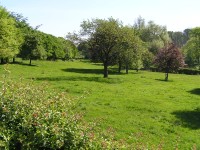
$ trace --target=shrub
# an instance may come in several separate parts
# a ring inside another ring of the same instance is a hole
[[[104,132],[98,129],[96,123],[87,123],[82,120],[82,115],[79,113],[75,113],[75,109],[76,105],[74,100],[68,97],[66,93],[49,92],[48,93],[46,89],[47,85],[35,86],[33,82],[26,83],[22,81],[16,82],[13,81],[8,78],[4,78],[1,83],[2,87],[0,91],[0,147],[3,147],[5,149],[18,149],[16,150],[25,149],[47,149],[51,150],[62,149],[113,149],[117,148],[124,147],[125,144],[119,143],[114,140],[114,136],[110,131]],[[2,146],[2,142],[4,143]]]
[[[178,70],[179,75],[180,74],[184,74],[195,75],[199,75],[200,74],[200,70],[187,68],[182,68]]]
[[[80,135],[81,129],[79,126],[81,117],[80,114],[75,114],[73,111],[74,101],[67,97],[65,93],[54,94],[54,92],[50,93],[45,91],[44,87],[37,87],[32,83],[27,83],[8,81],[7,79],[2,82],[2,87],[0,95],[1,96],[0,111],[0,119],[2,130],[1,134],[6,144],[7,148],[17,149],[26,148],[24,149],[35,148],[49,148],[53,149],[64,148],[70,149],[76,147],[81,147],[84,141]]]
[[[150,69],[150,71],[155,72],[159,72],[159,69],[157,67],[151,66]]]

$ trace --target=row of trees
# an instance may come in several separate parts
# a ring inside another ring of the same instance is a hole
[[[186,62],[189,67],[193,67],[198,66],[200,69],[200,28],[187,29],[182,32],[177,32],[167,31],[166,27],[155,24],[152,20],[147,23],[143,18],[139,17],[135,22],[134,26],[124,26],[123,23],[118,20],[112,18],[104,19],[94,19],[81,22],[81,30],[79,35],[74,34],[75,39],[77,43],[77,36],[79,36],[79,43],[78,48],[86,58],[88,58],[95,62],[102,62],[104,66],[104,77],[108,77],[108,65],[118,65],[120,73],[122,67],[126,69],[127,74],[130,67],[137,70],[141,68],[148,69],[152,66],[157,67],[167,72],[166,77],[166,81],[168,78],[168,73],[176,70],[180,67],[184,66]]]
[[[104,66],[104,77],[108,77],[108,66],[117,64],[120,72],[122,68],[126,69],[127,74],[130,67],[137,70],[141,68],[148,69],[154,64],[155,57],[163,47],[169,47],[169,43],[174,43],[177,47],[174,49],[180,48],[185,57],[185,61],[189,67],[193,67],[197,66],[200,70],[200,28],[188,29],[184,30],[184,32],[175,32],[167,31],[166,27],[155,24],[152,20],[146,23],[144,19],[140,17],[136,20],[133,26],[126,26],[120,21],[112,18],[104,19],[94,19],[81,22],[81,31],[77,34],[69,34],[64,38],[54,36],[37,30],[40,26],[34,28],[29,25],[26,18],[19,14],[7,12],[6,8],[0,7],[0,59],[2,63],[8,62],[11,57],[14,61],[16,56],[25,59],[30,59],[30,65],[32,59],[44,59],[51,60],[62,59],[66,60],[76,57],[78,53],[82,53],[84,57],[96,62],[102,62]]]
[[[188,67],[195,67],[200,70],[200,27],[195,27],[197,28],[194,28],[190,30],[190,34],[188,35],[190,35],[189,39],[185,45],[184,45],[182,49],[184,53],[185,57],[185,59],[186,63],[190,66]]]
[[[68,59],[75,58],[78,52],[78,51],[75,45],[70,41],[60,37],[55,37],[55,36],[38,31],[39,26],[38,26],[34,28],[30,26],[27,22],[27,19],[25,18],[21,15],[15,13],[11,13],[9,12],[4,8],[0,6],[0,55],[1,63],[5,63],[8,62],[10,58],[13,58],[13,62],[15,60],[14,58],[18,56],[24,59],[30,59],[30,65],[32,59],[46,59],[50,60],[63,59]]]
[[[82,22],[81,26],[80,37],[81,41],[78,48],[84,54],[86,58],[90,58],[93,61],[98,62],[102,62],[104,66],[104,77],[108,77],[108,66],[117,64],[119,68],[119,73],[123,67],[126,69],[127,74],[130,67],[137,70],[143,68],[148,69],[152,64],[155,56],[158,52],[163,47],[171,42],[168,32],[164,26],[160,26],[151,21],[146,24],[144,19],[139,17],[133,26],[124,26],[122,22],[119,21],[112,18],[105,20],[99,19],[95,19]]]
[[[79,45],[79,50],[83,51],[86,55],[86,57],[89,57],[93,61],[98,62],[102,62],[104,67],[104,77],[108,77],[108,66],[118,64],[119,68],[119,72],[120,72],[123,65],[126,69],[127,74],[130,67],[140,68],[140,63],[142,56],[142,54],[146,52],[145,46],[142,40],[138,37],[136,32],[132,28],[127,26],[123,26],[121,21],[110,18],[108,20],[94,19],[91,21],[84,21],[81,25],[82,30],[80,31],[82,38],[83,42]]]

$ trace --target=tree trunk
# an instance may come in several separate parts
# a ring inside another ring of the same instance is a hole
[[[1,58],[1,64],[4,64],[4,60],[5,59]]]
[[[126,74],[128,74],[129,68],[128,63],[126,63]]]
[[[13,63],[15,63],[15,58],[13,58]]]
[[[198,59],[198,67],[200,71],[200,56]]]
[[[22,143],[20,142],[16,142],[15,144],[15,148],[19,150],[22,150]]]
[[[104,63],[104,78],[107,78],[108,76],[108,67],[107,63]]]
[[[165,73],[165,81],[168,81],[168,73]]]
[[[9,62],[9,58],[5,58],[5,63],[8,63]]]
[[[119,62],[118,66],[119,64],[118,73],[121,73],[122,64],[120,60]]]
[[[170,69],[166,68],[165,77],[165,81],[168,81],[168,76],[169,70]]]
[[[30,58],[29,66],[30,65],[32,64],[32,59]]]

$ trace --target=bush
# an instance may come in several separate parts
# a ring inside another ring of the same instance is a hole
[[[196,75],[199,75],[200,74],[200,70],[187,68],[182,68],[178,70],[178,73],[181,74]]]
[[[157,67],[151,66],[150,69],[150,71],[155,72],[159,72],[159,69]]]
[[[176,71],[170,73],[174,73],[185,74],[192,75],[199,75],[200,74],[200,70],[187,68],[180,68]],[[155,72],[162,72],[162,71],[155,67],[151,66],[150,69],[150,71]]]
[[[23,148],[27,149],[32,148],[49,148],[54,149],[65,148],[70,149],[76,147],[80,147],[84,145],[84,140],[80,134],[82,130],[79,126],[81,117],[80,114],[75,114],[73,111],[74,101],[67,97],[65,93],[54,94],[54,92],[50,93],[46,92],[43,87],[37,87],[32,84],[34,83],[26,83],[16,82],[4,80],[2,83],[2,87],[0,95],[1,96],[0,111],[0,120],[2,129],[1,135],[6,144],[7,148],[15,149],[19,149]]]
[[[23,83],[23,81],[15,82],[5,77],[1,83],[2,87],[0,91],[0,148],[17,150],[24,149],[47,149],[51,150],[62,149],[113,149],[117,148],[124,147],[125,144],[119,143],[114,140],[114,136],[110,131],[104,132],[98,129],[96,123],[87,123],[82,120],[82,115],[74,112],[76,106],[74,100],[68,97],[66,93],[48,92],[46,91],[46,87],[43,83],[43,86],[35,86],[33,82]]]

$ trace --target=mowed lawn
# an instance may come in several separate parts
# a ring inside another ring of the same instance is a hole
[[[50,90],[61,91],[67,92],[77,100],[77,109],[82,112],[84,112],[84,119],[87,121],[98,121],[102,130],[106,130],[109,128],[113,128],[116,135],[116,140],[123,139],[130,143],[143,143],[151,148],[154,144],[155,148],[159,146],[165,149],[188,149],[195,148],[200,149],[200,76],[196,75],[197,76],[174,74],[170,74],[168,82],[163,81],[164,77],[164,73],[159,73],[144,71],[131,71],[128,75],[123,72],[121,74],[117,74],[115,68],[110,68],[109,78],[103,78],[103,68],[101,64],[96,64],[85,61],[76,60],[68,62],[58,61],[54,62],[48,61],[33,61],[33,66],[28,66],[28,61],[25,61],[21,64],[0,65],[0,69],[1,79],[5,71],[4,68],[10,70],[10,77],[16,80],[20,81],[20,78],[24,78],[24,80],[33,80],[38,84],[42,85],[46,81]]]

